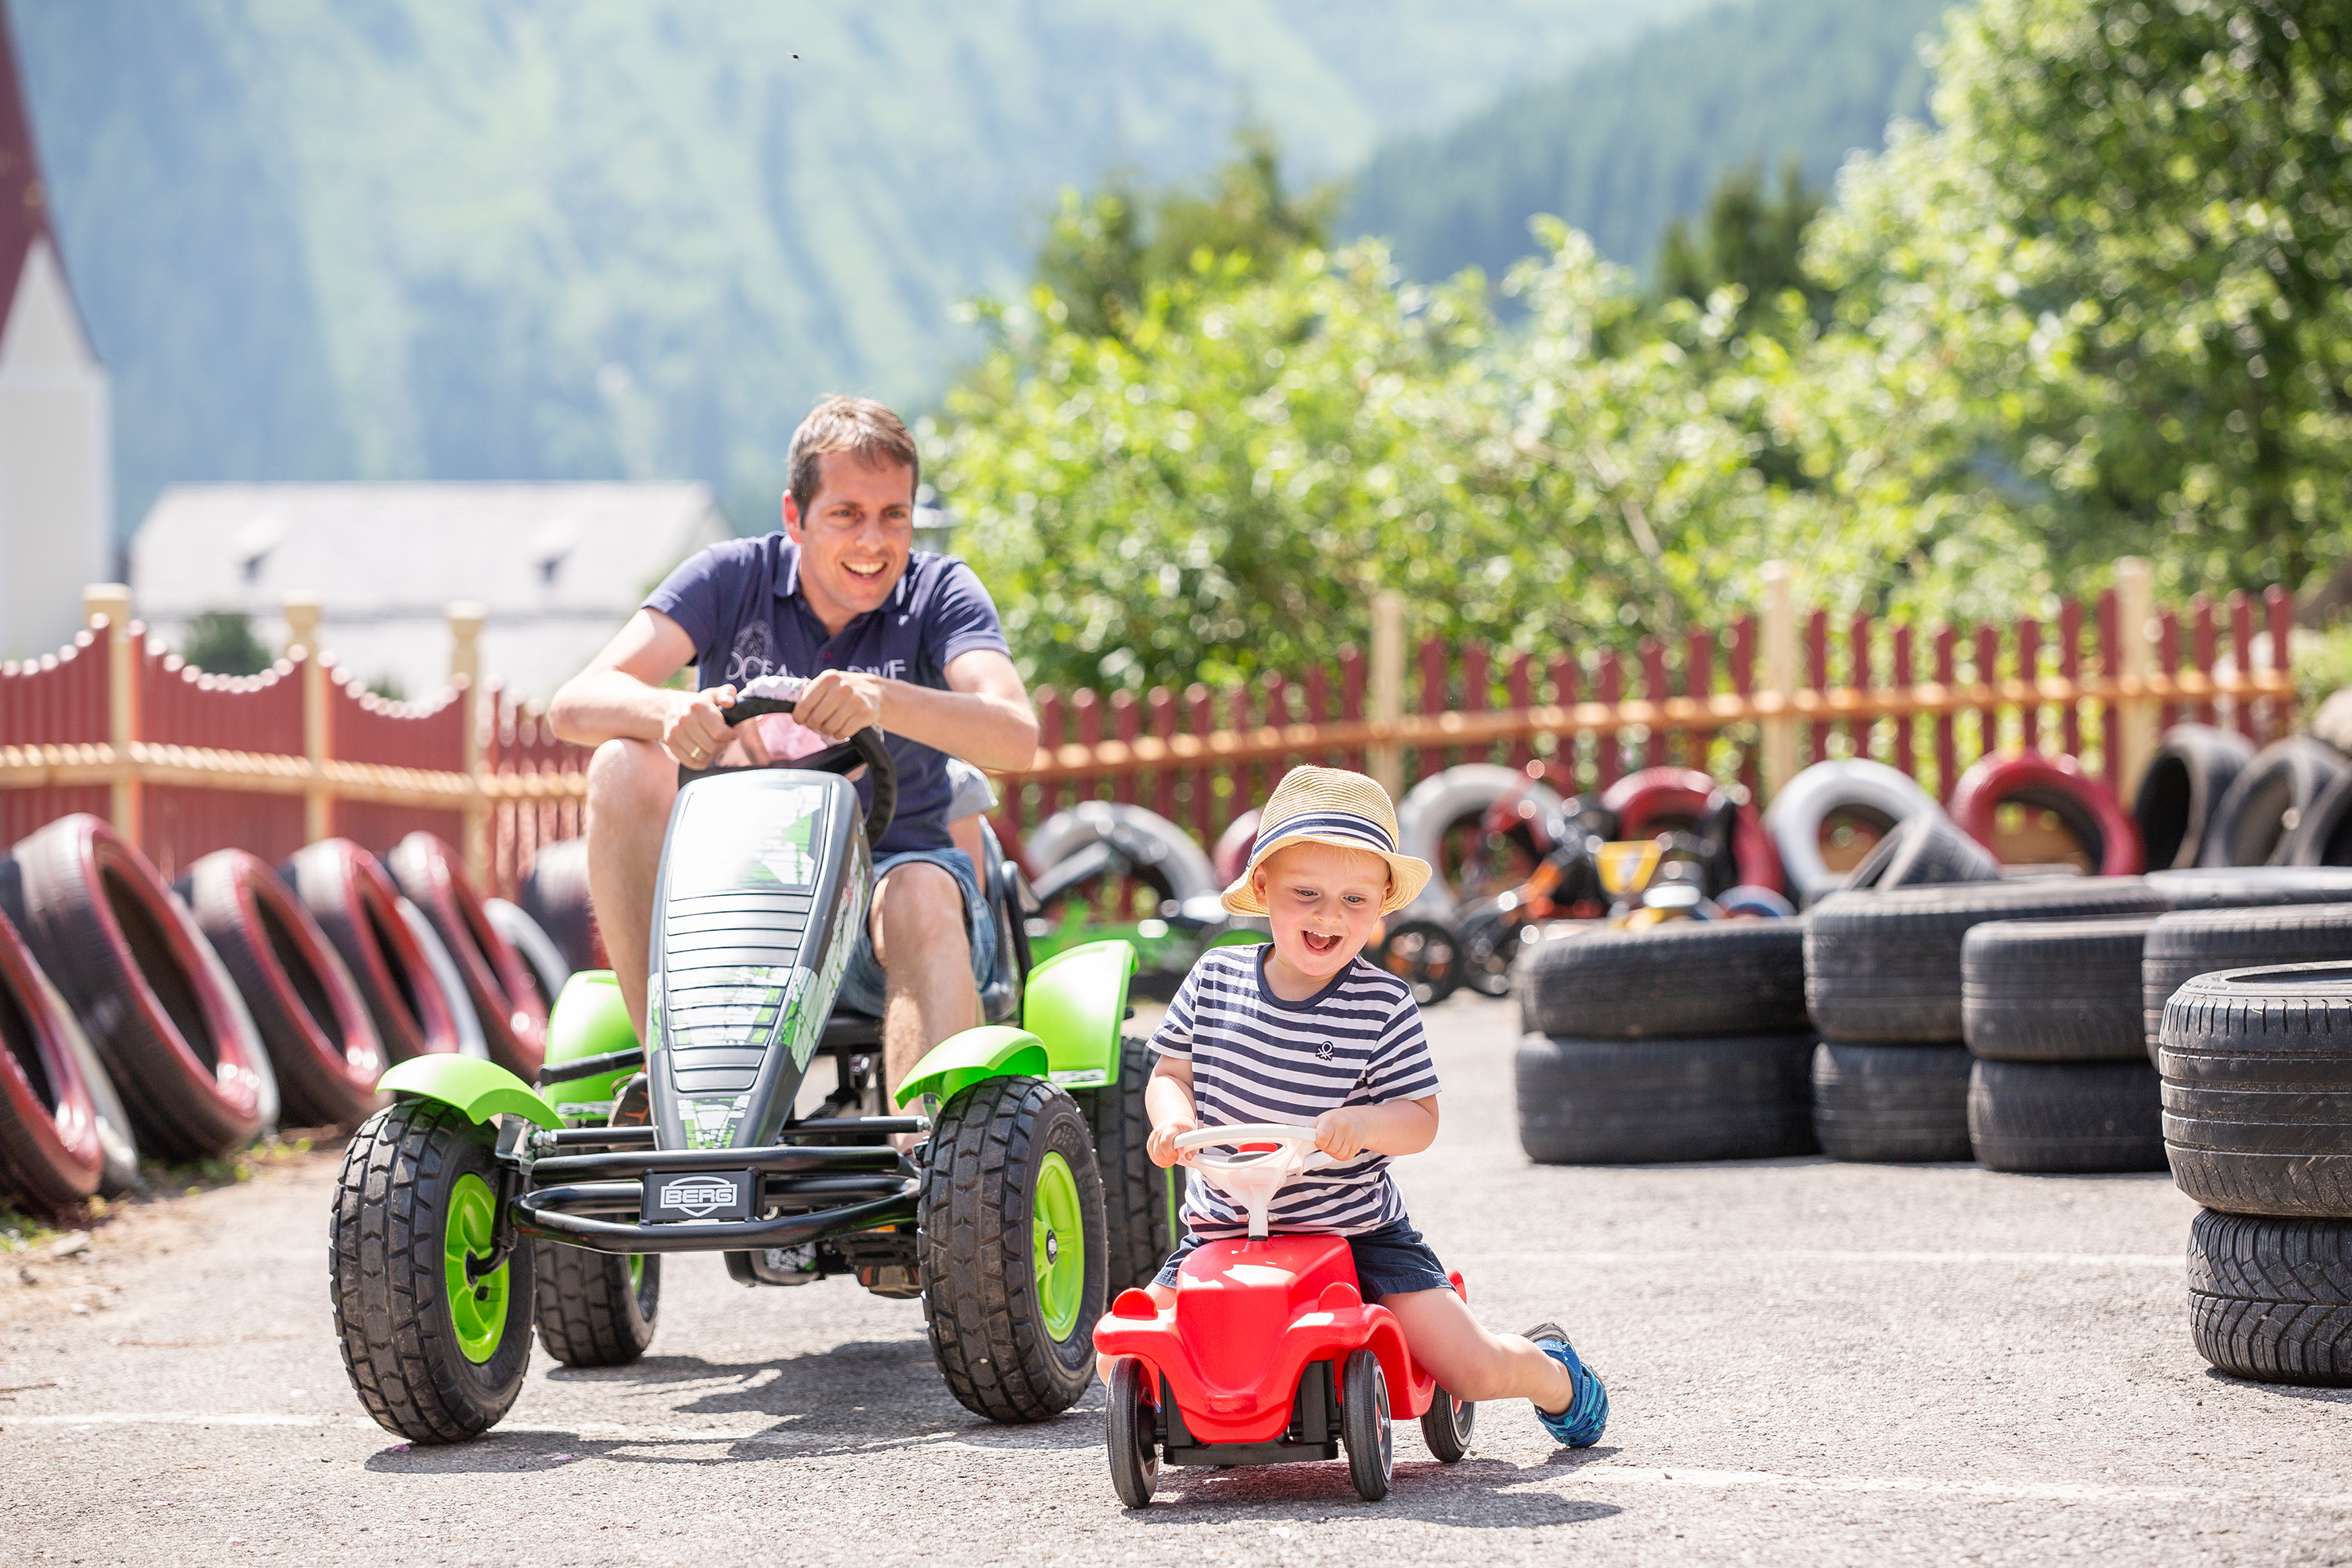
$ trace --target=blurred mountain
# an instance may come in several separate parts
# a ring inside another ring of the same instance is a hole
[[[1406,133],[1382,145],[1358,175],[1340,231],[1387,235],[1409,275],[1433,280],[1475,264],[1497,281],[1514,260],[1535,252],[1528,220],[1549,213],[1589,233],[1603,256],[1646,269],[1670,221],[1700,214],[1723,173],[1752,164],[1770,175],[1794,157],[1809,184],[1826,187],[1848,151],[1879,148],[1891,116],[1925,119],[1929,79],[1917,42],[1936,30],[1951,0],[1739,0],[1652,30],[1622,48],[1503,92],[1492,103],[1442,131]]]
[[[1270,124],[1302,178],[1351,169],[1385,136],[1446,124],[1507,86],[1690,12],[1697,0],[911,0],[886,7],[695,0],[7,0],[70,271],[115,392],[120,524],[135,525],[162,484],[176,479],[692,477],[713,483],[742,528],[766,524],[790,431],[815,394],[855,389],[920,407],[975,345],[950,311],[960,298],[1019,288],[1059,189],[1122,167],[1160,181],[1210,168],[1245,114]]]

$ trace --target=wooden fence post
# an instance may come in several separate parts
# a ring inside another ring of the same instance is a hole
[[[1792,570],[1786,562],[1771,561],[1762,567],[1764,609],[1762,632],[1764,673],[1762,690],[1778,695],[1784,705],[1792,702],[1797,678],[1796,622],[1791,593]],[[1779,715],[1762,719],[1762,784],[1766,802],[1795,774],[1797,722],[1792,707],[1784,706]]]
[[[313,843],[334,835],[332,794],[323,776],[323,765],[331,752],[329,734],[331,720],[329,674],[320,643],[322,601],[319,593],[303,591],[288,592],[281,604],[289,635],[283,656],[301,661],[304,750],[313,776],[305,793],[305,841]]]
[[[467,874],[478,887],[489,885],[487,879],[489,870],[488,814],[486,798],[481,794],[479,776],[482,763],[481,727],[478,695],[481,689],[479,637],[486,620],[486,608],[479,603],[461,601],[447,604],[446,614],[451,636],[450,677],[461,715],[461,770],[477,786],[462,810],[463,855]]]
[[[109,656],[109,742],[119,764],[129,767],[132,746],[141,737],[139,704],[141,687],[136,650],[130,635],[132,601],[130,588],[125,584],[103,583],[86,586],[83,598],[84,622],[96,616],[106,619]],[[142,820],[141,786],[135,778],[118,778],[110,788],[110,815],[112,827],[133,846],[142,846]]]
[[[1385,590],[1374,595],[1370,679],[1371,719],[1394,725],[1402,716],[1404,674],[1404,601],[1401,593]],[[1402,796],[1402,747],[1392,739],[1381,741],[1369,748],[1371,775],[1395,800]]]
[[[2148,561],[2141,558],[2124,558],[2117,562],[2116,576],[2118,607],[2119,675],[2126,681],[2145,680],[2152,671],[2155,650],[2151,635],[2153,624],[2152,575]],[[2157,744],[2157,705],[2144,695],[2125,696],[2119,704],[2119,767],[2112,771],[2119,800],[2127,804],[2135,799],[2141,777],[2152,760]]]

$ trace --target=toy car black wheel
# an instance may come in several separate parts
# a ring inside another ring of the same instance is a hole
[[[1383,1371],[1377,1355],[1366,1347],[1350,1352],[1343,1368],[1340,1396],[1342,1437],[1352,1483],[1364,1501],[1379,1501],[1388,1494],[1392,1469],[1393,1446],[1390,1401]]]
[[[1106,1427],[1109,1468],[1116,1490],[1124,1507],[1145,1508],[1154,1495],[1159,1470],[1159,1458],[1155,1433],[1158,1411],[1141,1363],[1130,1356],[1116,1361],[1109,1379]]]
[[[407,1099],[377,1114],[354,1133],[339,1176],[331,1220],[331,1296],[345,1368],[363,1406],[383,1427],[415,1443],[447,1443],[479,1436],[503,1416],[520,1392],[529,1363],[535,1277],[530,1239],[510,1231],[500,1237],[498,1170],[489,1129],[439,1103]]]
[[[935,1120],[921,1201],[919,1255],[927,1322],[936,1362],[953,1396],[967,1408],[993,1421],[1018,1423],[1046,1420],[1076,1402],[1094,1378],[1092,1328],[1105,1309],[1107,1250],[1102,1186],[1085,1114],[1067,1092],[1038,1079],[1013,1077],[984,1080],[952,1097]]]
[[[1420,1420],[1425,1443],[1433,1456],[1446,1465],[1460,1461],[1468,1452],[1475,1420],[1475,1404],[1455,1400],[1449,1392],[1442,1387],[1435,1389],[1432,1404]]]
[[[560,1363],[573,1367],[624,1365],[638,1360],[651,1343],[657,1321],[661,1281],[659,1256],[609,1254],[544,1242],[534,1249],[536,1321],[541,1345]]]

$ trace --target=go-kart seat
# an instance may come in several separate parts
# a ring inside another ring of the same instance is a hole
[[[983,1022],[999,1023],[1010,1020],[1018,1013],[1022,979],[1026,968],[1025,917],[1019,865],[1003,855],[992,828],[983,818],[981,824],[983,855],[981,879],[998,925],[993,972],[980,991]],[[819,1045],[820,1051],[872,1049],[880,1045],[881,1020],[838,1006],[827,1022]]]

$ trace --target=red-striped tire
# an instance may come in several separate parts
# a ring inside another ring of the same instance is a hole
[[[349,839],[330,839],[308,846],[290,859],[285,870],[297,895],[344,963],[389,1058],[396,1063],[421,1055],[458,1053],[462,1042],[457,1023],[433,975],[429,960],[399,913],[399,892],[376,859]]]
[[[77,814],[51,823],[16,846],[32,950],[85,1026],[128,1110],[142,1148],[165,1158],[197,1158],[222,1153],[252,1138],[263,1125],[267,1058],[249,1020],[198,946],[204,937],[174,905],[172,894],[144,856],[96,816]]]
[[[1659,767],[1641,769],[1618,780],[1602,794],[1602,805],[1619,814],[1619,837],[1625,841],[1645,839],[1665,831],[1696,831],[1717,785],[1710,775],[1693,769]]]
[[[191,910],[243,996],[277,1070],[284,1105],[283,1119],[299,1125],[356,1125],[376,1104],[375,1085],[389,1065],[379,1035],[351,974],[317,923],[268,863],[243,850],[224,849],[199,860],[190,872]]]
[[[1980,758],[1959,777],[1950,799],[1949,813],[1960,828],[1990,850],[1993,847],[1998,809],[2011,803],[2051,811],[2088,858],[2095,874],[2108,876],[2136,875],[2144,868],[2143,850],[2137,826],[2103,785],[2086,776],[2072,756],[2047,757],[2028,753]]]
[[[387,868],[403,893],[425,914],[459,968],[493,1061],[528,1081],[535,1077],[544,1061],[547,1015],[524,957],[496,930],[453,850],[436,836],[420,831],[406,836],[386,858]]]
[[[17,929],[0,914],[0,1189],[36,1209],[55,1212],[90,1196],[100,1186],[104,1163],[93,1096],[63,1032],[69,1025]]]

